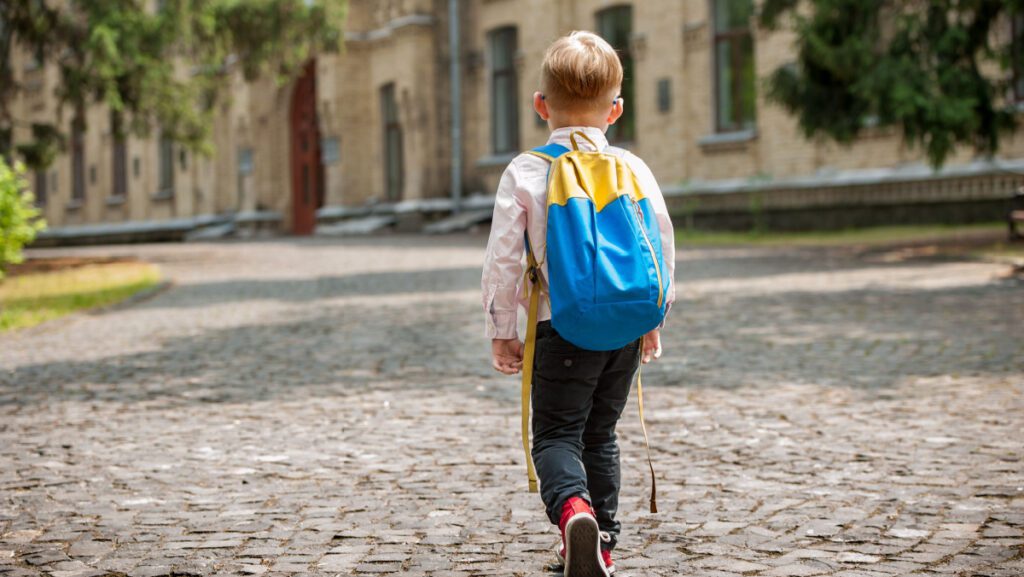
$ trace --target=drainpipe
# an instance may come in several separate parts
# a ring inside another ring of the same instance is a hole
[[[460,46],[459,37],[458,0],[448,0],[449,41],[450,63],[451,109],[451,196],[453,204],[453,214],[461,211],[462,189],[462,137],[461,114]]]

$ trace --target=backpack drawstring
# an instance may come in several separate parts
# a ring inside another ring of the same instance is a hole
[[[590,143],[594,148],[595,150],[599,150],[600,148],[591,138],[581,131],[571,131],[569,139],[574,151],[579,151],[579,146],[576,140],[576,136],[580,136]]]
[[[641,364],[638,368],[637,373],[637,389],[638,409],[641,427],[644,439],[647,459],[651,476],[650,509],[650,513],[657,513],[655,471],[653,465],[647,430],[644,417],[643,394],[641,374],[642,369],[643,341],[641,338]]]

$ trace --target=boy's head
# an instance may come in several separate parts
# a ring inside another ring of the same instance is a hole
[[[615,122],[622,113],[622,101],[619,96],[623,75],[621,63],[615,51],[605,40],[593,33],[582,31],[576,31],[558,39],[548,48],[543,61],[541,75],[541,91],[535,94],[534,103],[536,111],[555,128],[570,125],[583,125],[598,126],[603,129]]]

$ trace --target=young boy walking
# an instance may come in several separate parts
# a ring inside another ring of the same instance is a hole
[[[558,553],[567,577],[609,576],[615,568],[611,555],[621,529],[616,517],[621,477],[615,430],[639,365],[661,355],[659,329],[674,298],[674,248],[672,227],[658,183],[644,162],[627,151],[609,146],[604,133],[623,113],[623,101],[619,94],[624,71],[613,47],[590,32],[574,32],[555,41],[545,53],[540,91],[534,94],[534,108],[552,130],[547,146],[517,156],[506,169],[498,186],[482,281],[487,337],[492,339],[492,367],[506,375],[532,370],[532,456],[547,517],[560,528],[562,540]],[[531,291],[540,291],[535,310],[535,347],[533,362],[524,368],[524,348],[517,331],[518,306],[529,307]],[[633,297],[621,299],[638,308],[606,310],[601,299],[633,281],[623,280],[634,272],[644,281],[639,294],[652,302],[638,305]],[[612,281],[588,278],[589,271],[601,267],[627,266],[625,270],[611,273]],[[614,218],[621,219],[598,233],[590,228]],[[560,185],[567,177],[579,186],[568,193]],[[574,218],[572,211],[591,210],[577,222],[557,220]],[[635,252],[634,265],[621,265]],[[608,227],[627,231],[623,236]],[[524,253],[528,266],[524,276]]]

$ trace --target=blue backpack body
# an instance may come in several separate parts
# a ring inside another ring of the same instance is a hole
[[[636,340],[659,325],[665,316],[669,282],[662,252],[659,226],[649,199],[643,193],[635,176],[624,159],[614,154],[577,149],[575,137],[587,137],[578,131],[571,135],[574,151],[555,143],[529,151],[552,162],[548,178],[546,247],[537,263],[546,262],[553,327],[562,337],[583,349],[598,351],[616,350]]]

